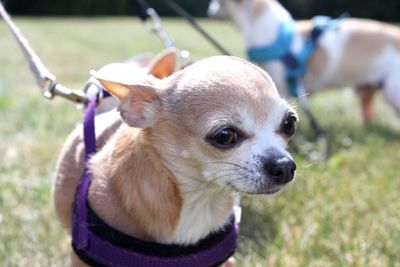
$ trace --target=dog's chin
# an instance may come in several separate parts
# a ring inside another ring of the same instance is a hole
[[[272,195],[277,193],[284,187],[278,187],[276,188],[271,188],[262,190],[255,193],[256,194],[265,194]]]
[[[275,186],[261,187],[252,189],[246,188],[240,188],[234,187],[234,191],[238,191],[236,192],[252,195],[273,195],[279,192],[284,186],[280,185],[281,186]]]
[[[253,191],[247,192],[246,192],[247,194],[260,195],[273,195],[279,192],[282,188],[282,186],[278,187],[266,188],[263,188],[257,189]]]

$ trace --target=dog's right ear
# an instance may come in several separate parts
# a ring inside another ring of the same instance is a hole
[[[96,78],[106,90],[112,94],[120,100],[120,103],[118,109],[124,121],[131,127],[144,128],[151,127],[158,118],[162,106],[160,97],[157,89],[153,86],[149,84],[144,85],[127,85],[120,83],[101,79],[96,77]]]
[[[162,79],[167,77],[174,73],[177,70],[178,66],[178,52],[176,48],[168,48],[159,54],[154,58],[150,64],[148,73],[154,76],[159,79]]]

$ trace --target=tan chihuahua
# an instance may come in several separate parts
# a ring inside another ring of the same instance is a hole
[[[305,93],[312,93],[327,88],[339,88],[347,86],[354,86],[359,96],[365,121],[371,121],[374,116],[372,102],[375,92],[380,89],[389,104],[400,114],[400,29],[392,25],[371,20],[347,18],[342,20],[332,29],[325,30],[317,42],[317,47],[307,63],[308,70],[304,76],[304,87]],[[218,18],[231,18],[241,31],[247,48],[268,46],[277,40],[280,27],[293,19],[290,13],[276,0],[212,0],[209,7],[209,15]],[[285,78],[285,67],[280,60],[272,60],[259,65],[270,74],[282,96],[287,95],[287,86]],[[313,21],[296,21],[293,41],[290,45],[291,52],[296,53],[304,47],[307,39],[313,28]]]
[[[257,194],[274,194],[295,177],[296,164],[286,150],[287,143],[294,133],[297,119],[295,111],[280,97],[269,75],[257,66],[235,57],[219,56],[200,61],[162,80],[149,76],[135,83],[125,84],[104,79],[99,74],[95,75],[104,87],[120,101],[118,108],[119,113],[112,111],[96,117],[97,153],[89,160],[89,167],[93,177],[88,198],[90,207],[104,222],[123,233],[146,241],[187,246],[191,246],[227,225],[240,193]],[[66,228],[70,229],[72,208],[77,184],[84,167],[84,154],[82,140],[82,127],[78,127],[68,139],[59,158],[54,189],[55,205],[58,217]],[[83,264],[74,253],[72,263],[76,266]]]

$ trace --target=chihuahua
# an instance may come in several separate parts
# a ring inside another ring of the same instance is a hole
[[[338,88],[348,86],[354,86],[360,100],[364,120],[368,122],[372,120],[374,116],[372,101],[376,91],[382,89],[384,96],[389,104],[400,114],[400,82],[398,78],[400,74],[400,30],[395,26],[371,20],[346,18],[341,20],[334,29],[324,31],[317,42],[317,47],[307,63],[307,71],[304,77],[304,86],[305,93],[311,93],[326,88]],[[265,46],[276,41],[279,29],[283,23],[293,19],[287,10],[277,0],[212,0],[208,12],[210,16],[223,19],[230,18],[240,29],[244,38],[247,48]],[[273,60],[259,65],[268,72],[276,83],[281,95],[287,96],[287,87],[285,79],[285,69],[281,61]],[[310,35],[313,28],[313,21],[298,21],[295,26],[295,31],[291,48],[293,52],[299,51],[304,45],[306,38]]]
[[[143,240],[165,244],[192,245],[227,225],[240,193],[255,194],[274,194],[295,178],[296,165],[286,148],[288,141],[295,132],[297,116],[292,107],[280,97],[272,80],[266,72],[251,63],[235,57],[219,56],[199,61],[162,80],[152,76],[142,77],[141,81],[128,84],[106,79],[98,73],[96,77],[104,87],[119,100],[118,112],[114,110],[96,117],[97,152],[90,158],[89,167],[92,177],[88,198],[89,204],[96,214],[109,225],[123,233]],[[55,206],[58,217],[66,228],[70,229],[73,202],[78,180],[84,169],[84,154],[82,140],[82,127],[78,127],[67,140],[58,161],[54,191]],[[83,264],[73,252],[73,266]]]

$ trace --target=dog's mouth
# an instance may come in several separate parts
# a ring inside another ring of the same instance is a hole
[[[229,187],[234,191],[251,195],[272,195],[277,193],[285,186],[275,186],[263,187],[252,190],[246,189],[240,189],[232,185]]]
[[[250,194],[265,195],[272,195],[278,193],[282,188],[282,186],[278,186],[280,187],[265,188],[261,188],[253,192],[249,192]]]
[[[279,188],[274,188],[266,190],[264,190],[266,191],[262,193],[266,194],[271,194],[271,195],[276,193],[280,191],[282,188],[283,187],[277,187]]]

